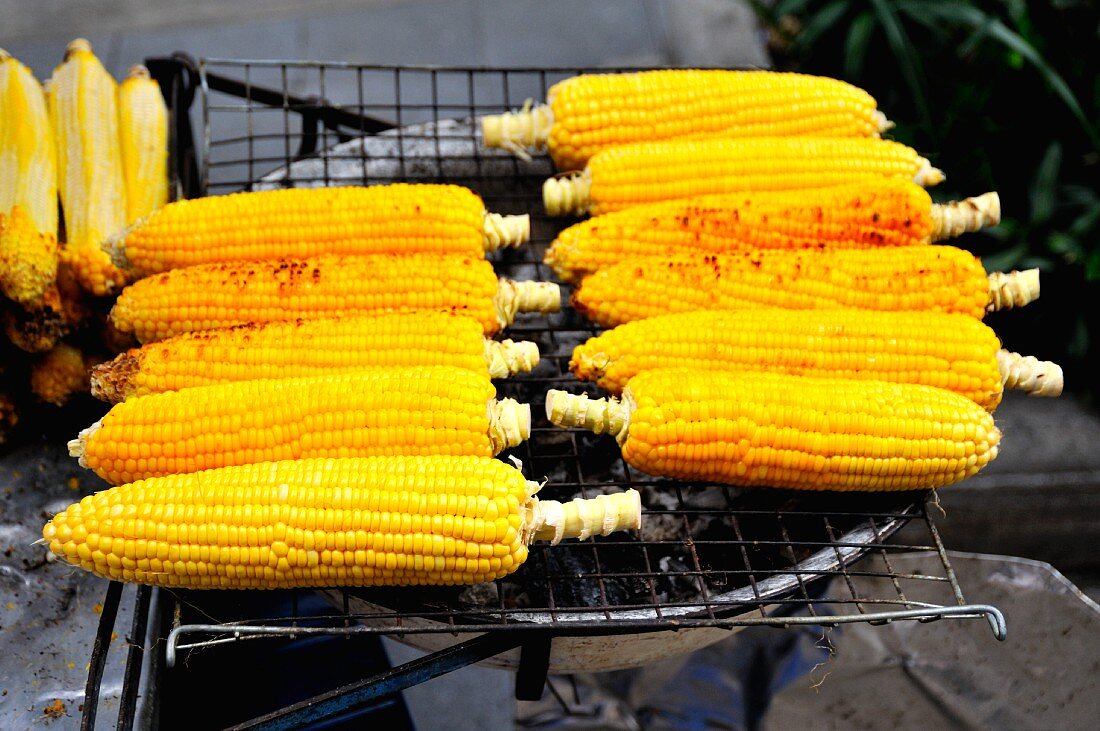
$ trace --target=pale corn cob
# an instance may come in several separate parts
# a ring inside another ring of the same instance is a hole
[[[469,189],[455,185],[419,184],[394,184],[377,186],[288,189],[236,193],[173,202],[111,242],[114,260],[139,278],[170,269],[209,263],[287,257],[302,258],[328,254],[361,255],[396,253],[421,253],[474,255],[522,243],[529,237],[529,216],[505,216],[487,211],[480,197]]]
[[[284,259],[200,265],[174,270],[137,281],[122,292],[111,311],[111,321],[122,333],[133,333],[144,344],[183,333],[243,324],[400,311],[448,310],[478,319],[486,335],[491,335],[512,322],[517,312],[552,312],[560,309],[560,290],[554,283],[497,279],[491,264],[482,257],[421,255],[381,255],[357,257],[330,255],[301,259]]]
[[[550,215],[604,214],[634,206],[711,194],[766,191],[787,191],[792,202],[805,190],[894,178],[913,181],[922,185],[933,185],[943,180],[943,173],[906,145],[887,140],[852,138],[755,137],[738,139],[682,140],[631,144],[610,148],[594,155],[583,170],[565,177],[547,179],[542,190],[545,210]]]
[[[127,76],[118,87],[119,135],[122,167],[126,196],[126,223],[130,224],[152,213],[168,203],[168,111],[158,83],[151,79],[148,69],[142,65],[131,66]]]
[[[890,125],[868,92],[834,78],[759,70],[663,69],[628,73],[581,74],[555,83],[547,92],[547,103],[500,115],[484,116],[480,122],[485,146],[508,149],[520,155],[546,148],[559,171],[581,169],[593,154],[616,145],[672,139],[779,136],[876,137]]]
[[[627,463],[651,475],[750,486],[765,486],[805,490],[925,490],[945,486],[974,475],[997,456],[1001,434],[989,412],[959,394],[929,386],[871,380],[858,381],[765,373],[716,372],[688,369],[658,369],[630,379],[621,399],[590,399],[551,389],[545,407],[551,422],[564,427],[576,426],[616,436]]]
[[[571,296],[575,310],[604,327],[664,314],[702,310],[725,310],[773,307],[796,309],[825,309],[920,310],[961,313],[981,319],[987,311],[1023,306],[1039,297],[1039,270],[987,273],[978,258],[963,249],[943,245],[897,247],[889,249],[854,249],[760,250],[708,256],[648,257],[609,266],[584,279]]]
[[[620,394],[629,379],[640,372],[663,367],[689,367],[727,371],[764,370],[795,375],[815,375],[849,379],[918,383],[955,391],[991,411],[1000,403],[1004,388],[1019,388],[1035,395],[1056,396],[1062,392],[1062,371],[1054,362],[1021,363],[1018,354],[1001,353],[1001,344],[994,331],[978,319],[965,315],[931,312],[879,312],[867,310],[796,310],[760,307],[752,310],[700,311],[658,316],[627,323],[594,337],[574,349],[569,368],[581,380],[592,380],[613,393]],[[1021,368],[1009,380],[1013,368]]]
[[[370,367],[395,367],[449,365],[500,378],[535,368],[540,355],[535,342],[486,339],[477,320],[448,313],[420,312],[313,319],[240,326],[185,334],[128,351],[92,370],[91,394],[113,403],[137,396],[191,387],[262,378],[286,378],[352,371]]]
[[[145,480],[98,492],[56,514],[42,529],[50,552],[70,563],[109,579],[182,588],[258,589],[265,588],[475,584],[503,577],[523,565],[532,540],[583,539],[641,527],[641,504],[634,490],[565,503],[535,498],[540,484],[526,480],[518,468],[491,458],[398,456],[269,462]]]
[[[79,284],[93,295],[102,296],[117,293],[127,282],[126,274],[113,265],[108,254],[102,247],[107,238],[120,232],[126,224],[126,199],[120,150],[117,102],[117,84],[95,56],[89,43],[82,38],[68,44],[64,62],[55,69],[49,85],[48,97],[51,119],[56,137],[58,184],[64,215],[66,243],[61,256],[70,262]]]
[[[751,192],[714,195],[642,205],[578,222],[562,231],[547,250],[544,260],[563,281],[572,282],[608,266],[646,256],[666,256],[680,254],[719,254],[759,249],[874,248],[917,245],[942,240],[999,223],[1000,214],[999,196],[994,192],[945,204],[934,204],[926,190],[910,181],[887,179],[872,182],[802,191],[797,196],[773,192]]]
[[[497,400],[489,375],[446,365],[420,368],[376,369],[322,376],[233,382],[136,397],[113,406],[107,414],[69,443],[70,454],[113,485],[144,478],[256,462],[315,457],[433,454],[492,456],[527,439],[530,429],[530,407],[510,399]]]
[[[42,89],[28,68],[0,48],[0,292],[21,305],[30,305],[41,299],[55,279],[58,259],[58,241],[57,174],[54,138]]]

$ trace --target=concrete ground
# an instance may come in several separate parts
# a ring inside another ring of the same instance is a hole
[[[736,0],[608,0],[604,2],[517,0],[365,0],[316,0],[307,4],[288,0],[85,0],[77,4],[66,0],[0,0],[0,46],[30,66],[40,78],[47,78],[69,39],[86,36],[116,78],[144,58],[184,51],[196,57],[335,60],[384,64],[429,64],[485,66],[708,65],[768,67],[763,38],[746,3]],[[998,415],[1007,424],[1002,457],[980,476],[941,495],[947,517],[940,522],[947,547],[1048,560],[1091,592],[1100,587],[1099,562],[1092,547],[1099,545],[1100,479],[1100,421],[1090,409],[1072,399],[1027,401],[1009,398]],[[405,692],[409,708],[419,729],[511,729],[512,676],[505,672],[472,666]],[[390,660],[399,663],[415,655],[408,647],[389,643]],[[485,711],[458,719],[449,710],[475,705]]]

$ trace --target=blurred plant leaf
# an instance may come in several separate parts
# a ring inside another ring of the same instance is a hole
[[[1020,242],[1009,248],[982,257],[982,262],[987,271],[1007,271],[1017,266],[1024,258],[1028,253],[1028,246],[1026,242]]]
[[[823,7],[809,19],[794,38],[792,43],[796,47],[803,47],[811,45],[823,34],[833,29],[849,10],[850,0],[834,0]]]
[[[1053,141],[1048,147],[1036,171],[1034,180],[1030,191],[1031,217],[1032,225],[1040,225],[1046,222],[1051,216],[1055,206],[1059,172],[1061,167],[1062,149],[1059,142]]]
[[[899,70],[904,78],[913,102],[925,128],[935,135],[936,129],[932,124],[930,110],[925,89],[923,66],[897,15],[894,5],[886,0],[871,0],[871,4],[899,65]]]
[[[852,22],[847,36],[845,58],[845,71],[848,78],[853,79],[861,76],[869,44],[875,28],[875,18],[869,11],[863,11]]]
[[[1072,91],[1060,74],[1052,68],[1032,45],[1020,35],[1006,26],[1001,20],[990,16],[978,8],[961,3],[942,3],[925,0],[910,0],[905,4],[914,12],[930,13],[943,19],[972,29],[978,39],[991,38],[1021,56],[1037,68],[1048,86],[1062,101],[1078,121],[1094,146],[1100,149],[1100,137]],[[877,0],[877,5],[885,0]]]

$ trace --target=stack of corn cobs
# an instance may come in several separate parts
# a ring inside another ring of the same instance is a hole
[[[475,583],[506,575],[523,563],[530,540],[593,536],[639,526],[641,505],[634,490],[563,503],[536,499],[539,485],[494,455],[529,437],[531,405],[496,398],[492,380],[531,370],[539,358],[535,344],[492,339],[519,312],[553,312],[561,302],[557,283],[498,280],[484,253],[528,238],[527,218],[495,215],[470,191],[454,185],[398,185],[256,192],[170,203],[102,240],[98,249],[128,283],[111,310],[111,326],[143,343],[93,370],[91,390],[115,406],[68,445],[71,453],[115,487],[85,498],[50,520],[42,533],[54,555],[106,577],[176,587],[215,588]],[[552,389],[544,406],[553,424],[615,434],[628,463],[654,476],[809,490],[927,490],[970,477],[996,457],[1000,435],[992,415],[1006,387],[1055,396],[1062,390],[1059,367],[1007,351],[981,319],[987,310],[1022,306],[1039,295],[1037,272],[988,273],[966,250],[936,243],[998,222],[1000,205],[994,193],[942,205],[923,190],[944,176],[910,148],[879,138],[889,125],[867,93],[834,79],[768,72],[678,70],[577,76],[553,86],[548,104],[482,119],[483,143],[522,154],[547,149],[562,175],[546,182],[543,201],[548,214],[593,214],[560,233],[545,261],[572,290],[573,305],[606,330],[574,349],[570,370],[611,394],[599,400]]]

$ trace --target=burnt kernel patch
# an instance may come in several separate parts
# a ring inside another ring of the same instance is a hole
[[[880,221],[881,217],[879,213],[875,212],[872,216],[872,221],[876,223]]]

